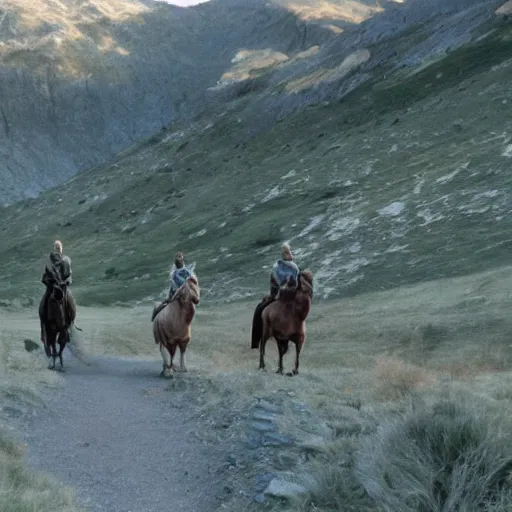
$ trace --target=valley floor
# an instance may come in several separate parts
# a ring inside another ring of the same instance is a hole
[[[246,510],[271,497],[258,487],[268,474],[297,473],[314,462],[320,442],[323,456],[328,452],[338,457],[330,460],[332,467],[394,413],[406,411],[417,399],[431,404],[443,393],[497,405],[505,418],[512,408],[512,321],[510,317],[512,268],[504,268],[487,273],[433,282],[329,302],[315,302],[308,321],[308,336],[301,360],[301,375],[292,379],[274,374],[278,355],[273,342],[267,346],[268,373],[257,372],[258,354],[250,348],[250,326],[254,303],[241,302],[223,306],[199,306],[187,357],[188,372],[169,379],[157,378],[162,364],[151,334],[151,304],[129,308],[79,308],[77,322],[84,331],[76,335],[89,365],[65,355],[66,374],[46,371],[41,351],[25,353],[22,338],[38,339],[36,311],[0,309],[4,383],[0,391],[14,405],[2,414],[8,425],[20,427],[33,467],[48,472],[77,490],[80,502],[95,511],[157,511],[172,503],[178,510]],[[283,444],[251,446],[252,412],[256,403],[263,400],[283,410],[277,421]],[[354,503],[354,510],[374,509],[370,501]],[[31,407],[24,406],[28,397],[42,397],[44,408],[34,399]],[[285,360],[285,369],[293,363],[293,347]]]

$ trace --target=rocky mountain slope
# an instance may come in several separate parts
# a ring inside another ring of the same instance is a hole
[[[62,2],[43,0],[36,5],[26,0],[7,0],[0,8],[0,119],[0,204],[8,203],[23,197],[34,197],[42,190],[60,183],[77,172],[106,161],[137,141],[168,126],[177,119],[188,120],[204,108],[204,93],[207,87],[215,85],[239,50],[267,48],[290,55],[333,38],[332,31],[299,19],[286,9],[260,0],[250,2],[218,0],[192,8],[184,9],[161,2],[130,0],[93,0]]]
[[[231,300],[263,294],[268,277],[268,265],[275,259],[281,240],[290,239],[299,263],[315,269],[317,297],[330,298],[485,270],[509,264],[511,219],[509,166],[512,153],[510,119],[503,114],[511,103],[512,35],[510,24],[496,17],[489,4],[476,4],[472,7],[393,36],[381,50],[397,52],[390,59],[360,66],[337,82],[340,90],[360,78],[361,84],[340,99],[322,102],[263,129],[264,112],[274,97],[295,102],[298,94],[290,91],[308,78],[304,73],[282,78],[283,62],[266,74],[267,86],[261,91],[252,89],[228,103],[223,112],[205,115],[194,123],[177,126],[126,151],[108,165],[77,176],[64,185],[1,211],[0,296],[9,299],[22,295],[37,297],[41,291],[36,279],[41,270],[42,259],[55,236],[62,239],[75,267],[75,293],[82,304],[125,302],[156,298],[164,288],[172,255],[178,249],[184,250],[189,260],[196,260],[205,300]],[[457,18],[466,27],[470,20],[489,20],[464,36],[469,42],[417,64],[411,57],[446,39]],[[302,94],[315,94],[322,79],[316,74]],[[366,48],[372,55],[381,51],[378,45],[360,45],[357,56]],[[252,77],[248,83],[257,84],[260,77]],[[397,64],[412,59],[409,66]]]
[[[277,0],[267,1],[215,0],[187,9],[149,0],[88,0],[60,3],[43,0],[37,6],[25,0],[7,0],[0,9],[0,177],[0,205],[35,195],[80,171],[103,163],[136,142],[178,122],[187,123],[200,113],[224,112],[232,101],[249,95],[253,119],[241,137],[252,136],[269,128],[274,122],[307,105],[336,98],[369,79],[371,70],[384,64],[390,68],[413,66],[470,40],[473,31],[489,22],[500,2],[490,0],[412,1],[405,2],[370,0]],[[407,33],[416,34],[417,39],[400,37]]]

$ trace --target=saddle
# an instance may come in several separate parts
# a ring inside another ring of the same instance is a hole
[[[167,299],[153,309],[153,310],[151,318],[152,323],[156,317],[160,311],[161,311],[169,304],[173,301],[175,300],[175,292],[172,297]]]
[[[276,290],[276,293],[271,294],[264,296],[260,302],[256,307],[255,314],[261,314],[266,307],[272,303],[282,298],[286,298],[291,296],[295,294],[300,288],[300,280],[296,280],[292,277],[288,278],[288,279],[283,285],[279,286],[271,276],[271,286],[273,290]]]

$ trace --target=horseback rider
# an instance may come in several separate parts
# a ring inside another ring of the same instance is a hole
[[[281,299],[285,301],[295,295],[299,287],[299,279],[300,269],[293,260],[293,256],[289,243],[284,243],[281,247],[281,258],[276,261],[273,266],[270,275],[270,295],[265,295],[256,307],[253,318],[252,348],[258,348],[263,331],[261,330],[263,326],[261,316],[265,308],[275,301]]]
[[[171,270],[170,275],[170,287],[167,301],[171,301],[173,296],[181,285],[192,275],[192,271],[185,265],[184,256],[182,252],[177,252],[175,256],[174,264]]]
[[[176,253],[173,265],[170,274],[170,286],[167,298],[159,305],[154,310],[152,316],[153,321],[157,314],[171,302],[175,293],[193,273],[191,269],[185,265],[184,256],[180,251]]]
[[[293,261],[293,255],[289,244],[285,242],[282,246],[282,257],[276,261],[272,268],[270,279],[270,295],[273,301],[278,298],[280,288],[291,279],[298,285],[299,272],[300,272],[298,265]]]
[[[40,304],[39,311],[39,315],[41,319],[41,340],[44,341],[44,332],[43,319],[47,319],[48,301],[52,293],[54,285],[66,285],[65,294],[66,305],[69,298],[67,287],[72,283],[71,274],[72,276],[71,261],[69,257],[63,254],[62,241],[56,240],[53,246],[53,250],[50,254],[45,266],[44,272],[41,281],[46,287],[45,292]]]

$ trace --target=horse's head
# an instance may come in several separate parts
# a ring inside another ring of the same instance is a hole
[[[299,272],[299,284],[298,289],[305,293],[311,298],[313,297],[313,275],[311,270],[307,269]]]
[[[66,285],[63,283],[55,283],[52,288],[51,299],[55,302],[61,304],[65,296],[66,290]]]
[[[177,291],[175,295],[175,299],[180,301],[184,303],[187,302],[191,302],[196,305],[200,303],[200,289],[198,283],[197,277],[193,275],[189,277]]]
[[[279,292],[281,299],[288,298],[292,299],[295,295],[296,290],[297,291],[298,284],[296,280],[292,275],[281,285]]]

